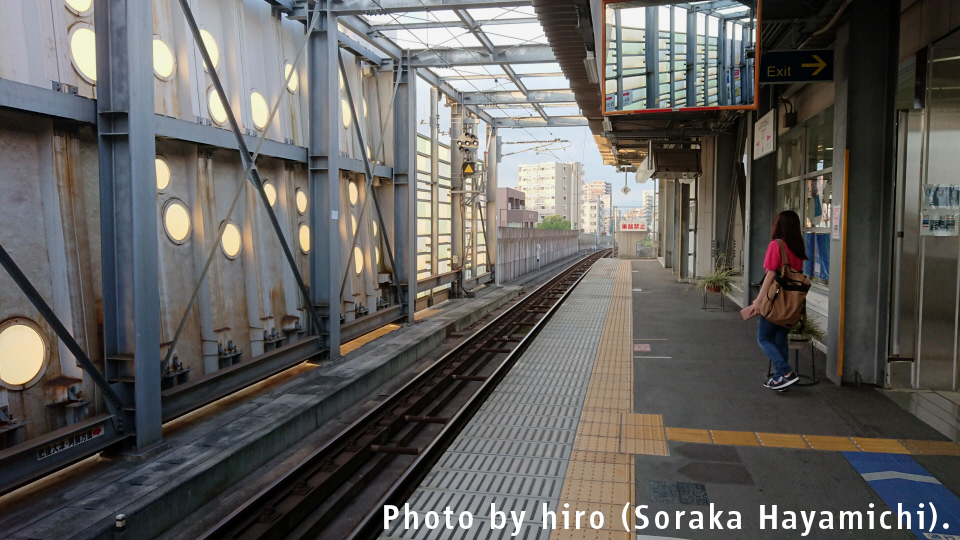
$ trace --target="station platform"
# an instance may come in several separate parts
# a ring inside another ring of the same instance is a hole
[[[404,506],[380,538],[409,540],[522,538],[530,540],[602,539],[859,538],[960,538],[960,468],[960,447],[871,387],[838,387],[828,382],[778,393],[764,387],[768,361],[756,342],[757,320],[743,321],[735,307],[722,311],[703,310],[701,296],[654,261],[603,259],[593,267],[410,498],[405,509],[418,514],[419,526],[407,528]],[[462,527],[429,529],[424,522],[427,511],[441,513],[449,508],[455,521],[466,511],[475,521],[466,532]],[[881,513],[901,508],[912,513],[911,525],[898,529],[896,514],[883,516],[892,531],[881,528]],[[859,512],[862,528],[853,527],[842,512]],[[808,529],[803,512],[816,512]],[[932,523],[931,507],[938,509],[937,522]],[[524,512],[519,527],[512,519]],[[693,515],[701,513],[699,529]]]

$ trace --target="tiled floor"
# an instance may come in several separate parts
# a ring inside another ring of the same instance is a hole
[[[447,506],[457,514],[467,510],[475,517],[471,530],[404,530],[399,521],[380,538],[398,539],[469,539],[524,538],[528,540],[547,540],[550,531],[542,529],[544,504],[563,519],[562,508],[557,508],[562,497],[583,498],[589,492],[591,499],[604,497],[604,477],[587,476],[595,471],[622,480],[632,469],[628,456],[617,453],[619,436],[605,428],[588,441],[575,439],[588,390],[591,374],[607,316],[619,262],[607,259],[599,261],[578,285],[521,358],[409,500],[412,512],[443,511]],[[525,521],[516,537],[512,523],[499,530],[491,530],[491,503],[501,512],[525,512]],[[620,410],[594,409],[590,416],[596,425],[619,427]],[[578,465],[598,451],[611,450],[601,455],[615,457],[603,471]],[[632,487],[620,489],[605,496],[627,497]],[[617,387],[625,400],[630,402],[630,385]],[[569,469],[574,478],[569,486],[564,483]],[[622,529],[616,540],[624,540]]]

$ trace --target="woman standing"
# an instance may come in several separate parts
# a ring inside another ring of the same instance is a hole
[[[773,229],[763,265],[766,272],[759,295],[752,305],[745,310],[747,316],[751,317],[760,313],[761,298],[766,297],[777,273],[782,267],[780,241],[785,244],[788,264],[795,269],[802,269],[803,261],[807,259],[798,215],[792,211],[784,211],[778,215],[773,225]],[[758,341],[761,348],[770,359],[775,367],[774,375],[764,384],[768,389],[781,390],[795,384],[800,378],[793,372],[788,361],[788,340],[789,329],[769,322],[761,314],[758,329]]]

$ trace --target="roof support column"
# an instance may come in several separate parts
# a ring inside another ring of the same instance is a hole
[[[400,287],[402,312],[409,324],[414,324],[416,298],[417,294],[416,189],[416,146],[417,142],[416,119],[416,75],[415,68],[409,68],[409,56],[405,53],[395,71],[398,82],[394,110],[394,143],[395,147],[394,178],[394,239],[395,259],[394,278]]]
[[[497,127],[487,125],[486,135],[487,139],[487,149],[484,163],[486,171],[486,205],[484,209],[485,229],[485,237],[488,271],[495,272],[497,257],[497,242],[498,236],[497,232],[496,207],[498,180],[499,139]]]
[[[339,219],[340,185],[339,158],[340,154],[339,127],[340,95],[338,81],[338,28],[336,18],[328,8],[325,13],[321,13],[317,28],[310,37],[308,47],[309,166],[310,290],[311,298],[303,301],[314,303],[323,327],[312,331],[322,339],[322,347],[329,349],[329,358],[334,359],[340,357],[340,313],[341,305],[339,277],[341,273]]]
[[[698,31],[696,23],[696,13],[690,10],[687,15],[686,52],[686,92],[685,107],[693,107],[697,106],[696,81],[697,52],[697,37]]]
[[[659,44],[658,7],[647,7],[645,19],[645,44],[644,48],[646,73],[646,99],[645,108],[650,109],[659,108]],[[621,89],[621,100],[623,91]]]
[[[132,376],[135,381],[113,383],[126,409],[115,413],[123,415],[124,431],[136,431],[136,451],[142,451],[162,441],[160,388],[159,297],[157,198],[154,177],[155,142],[152,37],[153,14],[150,3],[122,0],[96,0],[97,68],[98,74],[98,136],[101,207],[102,269],[106,373],[108,380]]]
[[[461,294],[464,262],[464,231],[463,192],[464,186],[462,170],[463,161],[461,152],[456,146],[456,141],[463,132],[465,108],[459,99],[450,103],[451,113],[450,139],[451,143],[451,169],[452,245],[453,269],[461,271],[457,281],[453,283],[453,296],[458,298]]]
[[[439,136],[439,90],[431,85],[430,92],[430,144],[431,166],[431,247],[434,251],[434,256],[431,257],[431,275],[437,275],[439,271],[439,254],[438,250],[439,242]]]

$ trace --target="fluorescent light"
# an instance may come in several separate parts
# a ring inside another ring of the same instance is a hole
[[[741,6],[737,6],[720,9],[716,10],[716,12],[723,15],[727,15],[740,12],[747,11],[751,8],[742,5]]]

